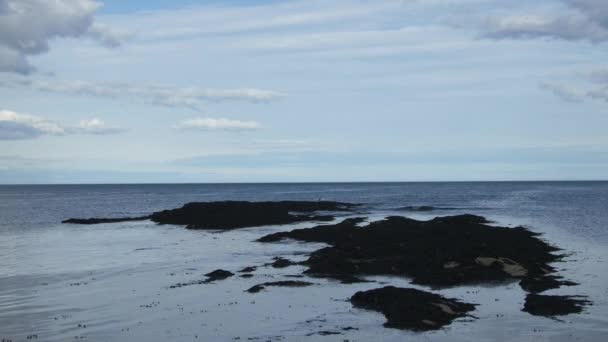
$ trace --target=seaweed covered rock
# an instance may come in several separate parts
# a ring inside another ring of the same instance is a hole
[[[265,283],[255,285],[247,290],[245,292],[253,293],[257,293],[263,290],[267,287],[304,287],[314,285],[314,283],[303,281],[286,280],[286,281],[267,282]]]
[[[562,286],[574,286],[579,284],[568,280],[563,280],[563,278],[559,276],[549,275],[543,275],[541,276],[532,276],[526,277],[520,281],[519,285],[523,289],[528,292],[533,293],[539,293],[547,290],[552,289],[558,288]]]
[[[207,278],[203,280],[197,280],[185,283],[180,283],[170,286],[171,289],[175,288],[179,288],[192,285],[198,285],[211,283],[215,281],[227,279],[228,278],[234,276],[234,273],[222,269],[218,269],[213,271],[206,274],[205,275]]]
[[[287,201],[265,202],[231,201],[219,201],[217,202],[196,202],[188,203],[180,208],[155,212],[148,216],[116,218],[72,218],[62,221],[63,223],[80,224],[93,224],[145,220],[149,219],[160,224],[168,224],[183,225],[191,229],[230,229],[279,224],[286,224],[305,221],[331,221],[335,217],[329,214],[320,214],[315,212],[328,212],[351,211],[357,204],[326,201]]]
[[[394,216],[362,226],[363,218],[348,219],[340,223],[276,233],[262,237],[257,241],[272,242],[287,238],[312,242],[324,242],[332,246],[313,252],[304,264],[308,266],[307,274],[338,278],[360,275],[399,275],[412,278],[414,283],[439,287],[511,280],[532,279],[524,284],[534,284],[539,288],[543,286],[543,279],[555,270],[548,263],[560,260],[562,256],[554,254],[558,249],[539,239],[537,234],[521,227],[511,228],[489,226],[485,218],[473,215],[437,217],[429,222]]]
[[[350,300],[355,307],[382,312],[387,319],[386,327],[419,331],[435,330],[451,323],[454,319],[467,316],[469,312],[475,310],[475,305],[461,302],[455,299],[451,299],[432,293],[410,288],[399,288],[391,286],[358,292],[353,295]]]
[[[220,202],[197,202],[189,203],[180,208],[156,212],[151,215],[151,220],[161,224],[168,224],[185,225],[191,229],[230,229],[278,224],[286,224],[303,221],[330,221],[334,217],[330,215],[317,215],[311,214],[317,211],[347,211],[353,208],[354,204],[325,201],[291,201],[267,202],[226,201]]]
[[[549,316],[549,317],[582,312],[585,306],[590,304],[589,301],[580,296],[567,296],[549,295],[527,294],[524,307],[522,311],[527,312],[533,315],[542,316]]]
[[[364,222],[365,218],[349,218],[339,223],[330,225],[322,225],[310,228],[296,229],[291,231],[279,232],[263,236],[256,241],[260,242],[276,242],[288,238],[309,242],[322,242],[337,245],[360,231],[360,229],[357,225]]]
[[[257,268],[257,266],[247,266],[249,267],[245,267],[237,272],[241,273],[249,273],[254,272]]]
[[[95,224],[112,223],[148,220],[151,216],[143,216],[139,217],[133,217],[111,218],[87,218],[83,219],[79,218],[73,218],[67,219],[62,221],[62,223],[73,224],[92,225]]]
[[[291,266],[299,264],[295,262],[281,257],[275,257],[273,262],[268,264],[266,264],[266,266],[270,266],[274,268],[285,268]]]
[[[226,270],[220,269],[218,269],[213,271],[206,274],[205,275],[208,279],[206,280],[210,282],[212,281],[221,280],[225,279],[234,275],[232,272]]]

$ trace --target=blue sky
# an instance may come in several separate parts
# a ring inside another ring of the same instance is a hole
[[[37,0],[0,0],[0,75],[0,183],[267,182],[318,181],[562,180],[607,179],[608,157],[608,4],[601,0],[550,0],[534,1],[462,0],[212,1],[121,1],[63,0],[52,2]]]

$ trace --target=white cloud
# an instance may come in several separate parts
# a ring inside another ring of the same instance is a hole
[[[566,101],[573,102],[581,102],[586,99],[601,100],[608,102],[608,69],[598,69],[590,72],[579,74],[579,79],[582,75],[583,80],[587,82],[587,85],[580,85],[576,87],[569,85],[545,82],[540,85],[543,89],[548,90]]]
[[[550,91],[555,95],[566,101],[571,102],[582,102],[587,94],[573,87],[564,85],[563,84],[559,84],[544,82],[539,86],[543,89]]]
[[[75,134],[87,134],[102,135],[119,133],[124,131],[124,129],[116,127],[109,127],[101,120],[97,118],[95,118],[88,120],[81,120],[78,126],[72,127],[68,129],[69,132]]]
[[[252,88],[216,89],[193,87],[179,87],[163,85],[145,85],[105,82],[71,81],[32,79],[24,77],[13,77],[5,80],[0,80],[0,87],[10,88],[23,87],[45,92],[64,94],[114,98],[123,97],[133,98],[149,104],[172,107],[185,107],[200,110],[203,101],[214,101],[241,100],[253,102],[266,102],[284,95],[274,91]]]
[[[101,23],[96,22],[91,25],[86,33],[86,36],[101,43],[104,46],[110,48],[114,48],[118,47],[128,40],[133,37],[133,33],[127,30],[114,28],[108,25]]]
[[[25,114],[20,114],[15,112],[4,110],[0,110],[0,140],[11,140],[30,139],[45,135],[63,135],[66,133],[64,128],[53,122],[29,115]]]
[[[517,15],[505,17],[495,17],[487,18],[482,26],[483,36],[490,38],[503,39],[533,38],[544,37],[574,41],[585,40],[597,43],[608,41],[608,2],[604,0],[561,0],[571,9],[567,14],[559,15]]]
[[[261,128],[260,124],[254,121],[243,121],[220,118],[193,118],[195,119],[186,120],[179,123],[174,127],[186,130],[215,130],[238,131],[249,131]]]
[[[523,16],[513,16],[501,18],[488,18],[485,22],[484,28],[485,32],[484,37],[501,39],[520,38],[537,38],[542,37],[557,38],[567,40],[588,40],[594,42],[602,42],[608,40],[608,29],[604,28],[598,23],[590,20],[586,17],[578,15],[551,18],[544,16],[535,16],[525,15]]]
[[[115,127],[108,127],[100,119],[82,120],[79,125],[73,126],[68,126],[64,125],[32,115],[19,113],[7,110],[0,110],[0,140],[15,140],[32,139],[46,135],[61,136],[73,134],[92,134],[99,135],[121,133],[123,129]]]
[[[515,15],[499,17],[487,17],[482,25],[482,35],[487,38],[502,39],[548,38],[572,41],[587,41],[597,44],[608,42],[608,0],[560,0],[566,7],[557,12],[537,14]],[[585,81],[595,83],[595,85],[580,85],[576,86],[546,82],[541,84],[540,87],[551,92],[562,99],[569,102],[581,102],[586,99],[604,100],[608,102],[608,70],[596,70],[586,75]]]
[[[111,29],[106,26],[94,22],[94,13],[102,4],[92,0],[0,0],[0,72],[10,72],[26,74],[36,70],[27,60],[28,56],[38,55],[49,50],[49,43],[53,38],[81,37],[85,36],[101,42],[104,46],[118,46],[126,36],[125,32]]]

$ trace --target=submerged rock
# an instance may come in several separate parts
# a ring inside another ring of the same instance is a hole
[[[522,311],[527,312],[533,315],[544,316],[556,316],[582,312],[585,306],[591,304],[589,301],[580,296],[564,296],[550,295],[528,294],[526,297],[525,305]]]
[[[290,260],[280,257],[275,257],[273,262],[265,265],[270,266],[272,266],[274,268],[285,268],[291,266],[299,264]]]
[[[220,280],[223,280],[233,276],[234,273],[222,269],[218,269],[213,271],[206,274],[205,275],[207,278],[203,280],[197,280],[185,283],[180,283],[170,286],[171,289],[175,288],[179,288],[192,285],[198,285],[205,284]]]
[[[245,267],[237,272],[241,273],[249,273],[254,272],[257,268],[257,266],[247,266],[249,267]]]
[[[414,283],[439,287],[445,287],[486,282],[531,279],[537,283],[554,271],[548,264],[562,258],[554,253],[559,250],[539,239],[537,234],[521,227],[511,228],[489,226],[485,218],[473,215],[460,215],[436,218],[425,222],[402,217],[390,217],[361,227],[362,218],[347,219],[340,223],[271,234],[260,238],[259,242],[272,242],[287,238],[311,242],[323,242],[332,245],[313,252],[304,264],[308,266],[307,274],[337,278],[365,275],[399,275],[412,278]],[[523,283],[531,284],[532,280]]]
[[[286,224],[304,221],[331,221],[335,217],[331,215],[312,214],[318,211],[334,212],[339,211],[351,211],[357,204],[328,201],[288,201],[266,202],[231,201],[219,201],[217,202],[196,202],[188,203],[180,208],[155,212],[149,216],[121,218],[93,218],[85,219],[73,218],[62,221],[63,223],[86,224],[109,223],[150,219],[158,224],[167,224],[184,225],[191,229],[230,229],[279,224]]]
[[[358,292],[349,299],[355,307],[382,312],[387,319],[386,327],[419,331],[435,330],[449,324],[456,318],[470,316],[466,313],[475,310],[475,305],[448,298],[432,293],[409,288],[399,288],[391,286]]]
[[[316,335],[325,336],[336,335],[340,335],[344,334],[342,332],[326,330],[322,330],[324,331],[312,332],[305,335],[308,337]]]
[[[221,280],[225,279],[234,275],[232,272],[221,269],[218,269],[204,275],[208,277],[207,281],[212,281]]]
[[[307,286],[314,285],[314,283],[312,283],[304,281],[299,281],[287,280],[289,281],[284,281],[268,282],[256,285],[255,285],[247,290],[246,291],[246,292],[253,293],[257,293],[270,286],[291,287],[303,287]]]
[[[73,224],[80,224],[87,225],[107,223],[113,223],[133,221],[141,221],[150,219],[150,216],[143,216],[139,217],[134,217],[112,218],[88,218],[84,219],[74,218],[67,219],[62,221],[62,223]]]

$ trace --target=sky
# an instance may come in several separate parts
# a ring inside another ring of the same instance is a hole
[[[241,1],[147,0],[0,0],[0,184],[59,183],[160,183],[239,182],[577,180],[608,180],[608,0],[334,0]]]

